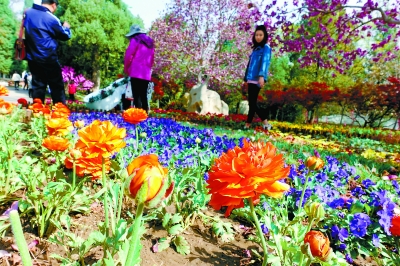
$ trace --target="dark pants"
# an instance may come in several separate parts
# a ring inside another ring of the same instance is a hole
[[[69,100],[70,100],[74,101],[75,99],[74,94],[69,93]]]
[[[14,87],[17,88],[19,87],[19,81],[14,81]]]
[[[147,92],[148,86],[150,81],[136,78],[131,78],[132,93],[133,93],[134,100],[134,104],[136,108],[140,108],[148,112],[149,107],[148,105]]]
[[[48,85],[50,87],[53,104],[60,102],[64,104],[66,103],[66,99],[64,87],[64,83],[62,77],[62,73],[61,68],[58,62],[50,63],[40,63],[28,60],[28,65],[32,75],[32,80],[33,98],[37,98],[41,99],[44,104],[45,100],[45,96],[47,87]]]
[[[24,81],[24,84],[23,89],[26,89],[24,88],[28,89],[28,82],[26,78]]]
[[[257,103],[257,99],[261,88],[256,84],[254,84],[248,83],[248,94],[249,110],[248,114],[247,123],[251,123],[255,114],[256,113],[262,121],[266,119],[267,117],[267,110],[262,108],[258,107]]]

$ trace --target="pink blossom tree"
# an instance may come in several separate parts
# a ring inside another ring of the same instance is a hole
[[[173,0],[165,15],[154,22],[149,34],[155,41],[157,45],[154,72],[167,79],[171,78],[184,81],[195,78],[200,73],[211,75],[211,81],[222,87],[236,86],[243,78],[250,51],[251,34],[254,29],[252,21],[252,11],[245,0]]]

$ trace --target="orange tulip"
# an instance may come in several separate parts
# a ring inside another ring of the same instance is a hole
[[[43,141],[42,145],[46,148],[50,150],[57,151],[64,151],[68,148],[70,144],[68,140],[64,138],[56,136],[50,136],[46,138]]]
[[[46,123],[47,128],[49,136],[50,135],[58,135],[65,136],[73,130],[72,122],[69,121],[68,118],[50,118]]]
[[[8,96],[9,91],[8,90],[5,86],[1,85],[0,86],[0,96]]]
[[[4,101],[0,101],[0,114],[10,114],[12,111],[14,107],[15,106],[11,103],[7,102],[3,100]]]
[[[255,143],[248,142],[244,140],[243,148],[237,147],[233,148],[222,154],[220,158],[216,159],[209,173],[208,186],[210,190],[211,198],[209,205],[218,210],[223,206],[228,206],[225,215],[227,218],[234,208],[239,208],[244,206],[243,199],[252,197],[253,201],[258,201],[260,194],[265,194],[272,197],[281,197],[285,191],[289,190],[289,185],[279,181],[277,181],[287,177],[289,173],[289,167],[284,167],[283,155],[276,155],[276,148],[270,143],[259,142]]]
[[[65,160],[65,164],[66,168],[71,169],[73,168],[73,162],[75,157],[75,164],[77,177],[78,176],[82,177],[89,174],[92,178],[92,180],[96,180],[101,178],[102,174],[102,163],[104,159],[105,173],[109,173],[111,162],[109,158],[104,158],[100,155],[96,157],[91,157],[87,151],[84,151],[79,154],[78,153],[79,150],[74,150],[74,152],[70,152],[68,157]]]
[[[317,171],[323,168],[324,166],[324,162],[321,158],[314,156],[310,156],[312,157],[307,158],[306,163],[305,162],[306,167],[310,169],[311,170],[315,170]]]
[[[148,116],[145,110],[137,108],[129,108],[129,109],[123,112],[122,116],[124,120],[125,121],[132,124],[137,124],[147,119],[148,117]]]
[[[163,185],[167,180],[167,176],[168,170],[160,165],[157,155],[152,154],[148,155],[144,155],[136,158],[128,165],[127,170],[129,175],[134,174],[130,182],[129,188],[129,192],[131,197],[135,198],[139,190],[144,183],[147,182],[148,188],[147,194],[145,202],[152,200],[160,191]]]
[[[317,257],[322,260],[326,260],[330,254],[331,250],[330,245],[329,238],[319,231],[310,231],[305,235],[304,242],[305,244],[308,243],[310,247],[311,253],[314,257]]]
[[[400,216],[398,215],[392,217],[390,231],[393,236],[400,236]]]
[[[100,154],[104,157],[109,157],[115,152],[117,152],[127,144],[123,141],[126,135],[126,128],[118,128],[113,125],[110,121],[103,121],[95,120],[90,125],[83,128],[78,131],[79,139],[76,144],[75,148],[87,151],[90,153],[90,157],[96,157]]]

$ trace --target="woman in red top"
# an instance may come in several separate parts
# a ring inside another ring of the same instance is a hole
[[[74,83],[70,83],[68,86],[69,100],[70,100],[74,101],[75,99],[74,95],[76,92],[76,85]]]

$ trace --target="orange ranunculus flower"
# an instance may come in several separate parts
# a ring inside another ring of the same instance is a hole
[[[390,231],[393,236],[400,236],[400,216],[398,215],[396,215],[392,217]]]
[[[85,123],[83,120],[78,120],[74,122],[74,126],[77,128],[81,128],[84,127]]]
[[[110,169],[111,162],[109,158],[102,158],[101,154],[95,157],[90,157],[90,153],[86,151],[81,151],[80,156],[76,156],[78,150],[75,150],[75,154],[70,153],[65,160],[65,166],[70,169],[72,169],[74,160],[72,156],[75,156],[75,160],[76,174],[81,177],[88,175],[92,176],[92,180],[96,180],[101,178],[102,174],[102,163],[104,159],[105,173],[109,173]]]
[[[306,159],[305,165],[311,170],[315,170],[317,171],[323,168],[324,166],[324,162],[321,158],[314,156],[312,156]]]
[[[46,124],[49,136],[50,135],[59,135],[64,136],[71,132],[73,129],[72,122],[67,119],[69,118],[52,118],[47,121],[46,120]]]
[[[129,195],[134,198],[135,198],[139,190],[144,183],[147,182],[148,186],[147,196],[146,197],[145,202],[152,200],[160,191],[162,187],[167,180],[168,169],[161,166],[158,160],[158,156],[154,154],[144,155],[136,158],[128,165],[127,170],[128,174],[133,176],[130,182],[129,189]]]
[[[46,138],[43,141],[42,145],[46,148],[50,150],[57,151],[64,151],[68,148],[70,144],[68,140],[64,138],[57,136],[50,136]]]
[[[331,250],[330,245],[329,238],[319,231],[310,231],[305,235],[304,242],[305,244],[308,243],[310,247],[311,253],[313,256],[318,258],[322,260],[326,260],[330,254]]]
[[[223,206],[228,206],[225,216],[229,216],[232,210],[244,206],[243,199],[250,198],[254,201],[258,201],[260,194],[265,194],[272,197],[281,197],[285,191],[289,190],[290,186],[285,183],[278,181],[288,176],[290,170],[289,167],[284,167],[284,160],[282,155],[276,155],[276,148],[270,143],[257,142],[253,143],[244,140],[243,149],[237,146],[222,154],[220,158],[216,159],[209,173],[208,186],[210,190],[211,198],[209,205],[218,210]]]
[[[41,103],[35,102],[37,103],[34,103],[28,107],[31,110],[35,113],[50,114],[51,111],[48,106],[44,105]],[[39,100],[40,102],[40,99],[36,99],[34,100]]]
[[[89,125],[83,128],[78,131],[79,139],[76,144],[75,148],[87,151],[91,154],[90,157],[96,157],[100,154],[104,157],[109,157],[115,152],[117,152],[126,145],[124,139],[126,135],[126,128],[118,128],[113,125],[110,121],[103,121],[95,120]]]
[[[4,101],[0,101],[0,114],[10,114],[12,111],[14,107],[14,104],[7,102],[3,100]]]
[[[5,86],[1,85],[0,86],[0,96],[8,96],[9,91],[8,90]]]
[[[122,116],[124,120],[125,121],[132,124],[137,124],[147,119],[148,117],[148,116],[145,110],[138,108],[130,108],[123,112]]]
[[[40,100],[42,99],[36,98],[34,100],[33,98],[33,103],[38,103],[42,104],[44,103]]]
[[[68,107],[61,103],[56,103],[53,107],[53,112],[51,117],[54,118],[59,118],[64,117],[68,118],[71,112],[70,111]]]

